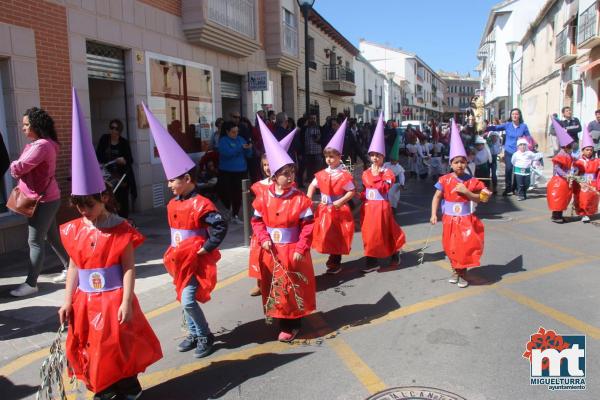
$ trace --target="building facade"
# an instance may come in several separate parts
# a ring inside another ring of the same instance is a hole
[[[355,59],[354,64],[357,90],[354,99],[354,115],[358,121],[369,122],[378,117],[379,113],[383,110],[384,88],[384,83],[386,80],[386,76],[380,72],[360,54]]]
[[[467,110],[471,107],[471,103],[479,88],[480,84],[479,78],[448,72],[438,71],[438,74],[444,82],[446,87],[444,101],[444,120],[448,120],[456,116],[459,120],[463,119]]]
[[[514,99],[518,82],[515,86],[515,74],[520,72],[518,61],[521,57],[521,49],[519,45],[515,47],[512,60],[507,43],[519,43],[530,24],[539,12],[545,0],[506,0],[499,3],[491,9],[480,42],[478,57],[481,61],[479,68],[481,75],[481,86],[486,107],[486,119],[491,120],[497,118],[501,120],[507,119],[509,108],[515,104],[513,100],[509,99],[511,82]],[[509,72],[512,72],[512,77],[509,77]]]
[[[406,119],[417,119],[425,121],[431,118],[439,119],[442,115],[444,92],[444,84],[441,78],[420,58],[416,54],[410,53],[404,50],[382,45],[361,39],[359,46],[363,56],[380,71],[387,75],[393,73],[398,82],[403,82],[401,86],[405,88],[400,107],[401,111],[408,110],[408,115],[404,114]],[[404,104],[404,99],[409,100],[414,99],[410,104]]]

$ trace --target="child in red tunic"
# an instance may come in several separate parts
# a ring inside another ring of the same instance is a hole
[[[314,220],[311,208],[312,202],[308,197],[294,187],[295,173],[295,166],[288,164],[278,170],[272,178],[273,182],[265,193],[253,202],[255,212],[251,222],[253,231],[261,245],[259,260],[261,275],[261,288],[264,311],[267,317],[279,319],[281,331],[278,340],[287,342],[292,341],[298,333],[301,325],[301,318],[313,312],[316,308],[316,287],[310,250]]]
[[[212,202],[198,193],[196,187],[195,168],[183,175],[169,180],[168,185],[176,197],[170,200],[167,206],[168,220],[171,231],[171,244],[165,253],[163,260],[167,270],[173,278],[178,300],[181,302],[188,327],[188,336],[178,345],[178,350],[183,352],[195,349],[194,357],[201,358],[210,354],[215,339],[209,328],[205,317],[197,301],[204,303],[208,301],[217,281],[217,271],[216,264],[220,257],[220,253],[217,248],[225,237],[228,226]]]
[[[322,254],[330,254],[325,266],[328,274],[336,274],[341,271],[341,257],[350,253],[352,240],[354,232],[354,219],[351,211],[347,203],[354,197],[355,189],[352,175],[341,165],[341,153],[334,148],[326,147],[324,153],[327,168],[316,173],[315,177],[309,186],[306,196],[311,200],[316,189],[320,189],[321,201],[317,207],[313,237],[312,248]]]
[[[380,267],[377,259],[391,257],[390,267],[398,266],[400,262],[399,252],[406,241],[405,234],[396,221],[388,199],[388,193],[395,180],[394,172],[383,167],[384,155],[377,152],[370,152],[369,156],[372,163],[371,167],[363,172],[362,179],[365,190],[362,195],[363,199],[360,218],[366,266],[361,271],[366,272],[377,271]]]
[[[442,241],[444,250],[453,268],[453,275],[448,281],[462,288],[469,286],[465,276],[466,269],[479,266],[484,244],[484,227],[482,222],[475,216],[472,202],[487,201],[487,194],[484,183],[465,173],[468,161],[462,156],[456,156],[451,161],[452,172],[439,178],[435,186],[436,190],[432,201],[431,224],[437,224],[437,211],[441,201],[443,215],[442,219],[443,227]]]
[[[114,398],[111,396],[131,396],[137,398],[142,390],[136,375],[163,356],[160,344],[142,311],[134,292],[135,274],[134,249],[144,241],[144,237],[124,219],[117,215],[111,190],[101,194],[72,196],[71,200],[83,217],[63,224],[60,230],[62,242],[71,259],[67,274],[65,302],[59,311],[60,322],[69,321],[66,350],[68,360],[76,377],[85,383],[88,390],[96,393],[96,398]]]
[[[253,296],[257,296],[261,294],[260,285],[260,277],[259,256],[261,247],[255,234],[253,232],[250,240],[248,273],[248,277],[257,279],[257,286],[251,290],[250,295]],[[272,182],[270,178],[271,174],[266,153],[261,158],[261,169],[265,178],[254,183],[250,188],[254,195],[255,199],[259,199],[265,193]]]
[[[594,157],[594,143],[586,127],[582,144],[581,157],[575,161],[574,166],[577,171],[578,175],[585,179],[586,184],[573,183],[574,203],[577,214],[582,216],[582,223],[590,223],[590,216],[597,214],[599,199],[597,188],[597,177],[600,166],[599,160]]]
[[[547,185],[547,203],[549,208],[552,212],[551,220],[556,223],[564,223],[563,215],[563,211],[567,209],[572,197],[572,190],[567,178],[571,171],[573,165],[572,150],[572,144],[563,147],[552,159],[553,167],[553,176],[549,181]]]

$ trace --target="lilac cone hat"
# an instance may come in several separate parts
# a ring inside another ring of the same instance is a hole
[[[554,130],[558,139],[560,147],[564,147],[569,145],[570,144],[574,141],[572,137],[567,133],[566,129],[561,126],[554,118],[552,118],[552,122]]]
[[[89,195],[102,193],[106,187],[96,156],[89,131],[82,115],[78,97],[74,87],[72,90],[72,173],[71,171],[72,184],[71,195]]]
[[[294,164],[294,162],[287,153],[287,152],[279,143],[275,138],[269,129],[264,123],[261,118],[257,118],[259,125],[262,139],[272,176],[280,169],[284,166],[290,164]],[[288,137],[286,136],[282,141]]]
[[[368,150],[368,153],[374,152],[379,153],[385,156],[385,147],[384,134],[383,117],[383,113],[380,113],[379,117],[374,133],[370,146]]]
[[[582,143],[581,147],[582,149],[586,147],[595,147],[593,140],[591,136],[587,125],[585,126],[584,126],[582,138]]]
[[[297,128],[294,128],[293,130],[282,139],[279,142],[280,146],[287,151],[289,151],[289,149],[293,141],[295,135],[297,131]]]
[[[452,161],[456,157],[461,156],[467,159],[466,153],[461,137],[460,132],[457,125],[455,120],[452,120],[451,130],[450,145],[449,160]]]
[[[161,162],[167,179],[170,180],[182,175],[193,169],[196,165],[195,163],[180,146],[156,118],[143,102],[142,103],[154,141],[157,147]]]
[[[337,150],[341,155],[343,152],[344,141],[347,123],[347,118],[346,118],[335,133],[329,142],[324,149],[329,148]]]

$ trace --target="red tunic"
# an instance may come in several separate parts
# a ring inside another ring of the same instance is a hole
[[[464,269],[479,266],[484,244],[484,228],[483,224],[475,214],[472,213],[464,216],[456,216],[443,214],[442,220],[443,226],[443,232],[442,241],[444,250],[450,261],[451,265],[454,269]],[[460,179],[453,173],[449,173],[439,178],[436,188],[442,192],[444,201],[450,202],[471,203],[468,199],[454,190],[457,184],[462,183],[472,192],[476,193],[485,188],[485,184],[475,178],[471,177],[464,181]]]
[[[395,220],[389,201],[385,200],[368,200],[363,192],[363,203],[361,207],[361,230],[365,256],[371,257],[382,258],[388,257],[399,251],[406,242],[405,234]],[[381,195],[386,196],[395,179],[393,172],[388,169],[383,169],[378,176],[373,176],[370,168],[362,174],[362,179],[365,189],[377,189]]]
[[[597,176],[600,165],[598,159],[587,159],[583,157],[575,161],[574,166],[578,169],[579,175],[588,175],[587,180],[590,187],[582,186],[576,182],[573,183],[574,204],[578,215],[585,216],[585,215],[590,216],[596,214],[598,209],[599,197],[597,191]]]
[[[249,254],[248,277],[256,279],[260,279],[261,276],[259,264],[259,258],[261,246],[255,234],[252,232],[249,249]],[[259,201],[262,196],[268,189],[270,182],[268,178],[254,183],[250,188],[255,195],[255,199]]]
[[[181,241],[177,247],[170,246],[165,253],[163,259],[166,269],[173,278],[173,282],[176,288],[177,300],[180,300],[182,291],[192,277],[195,276],[199,284],[195,299],[203,303],[208,301],[217,281],[217,271],[216,264],[220,257],[220,252],[216,249],[204,255],[197,254],[207,238],[200,236],[194,236]],[[201,229],[206,229],[207,225],[202,222],[203,217],[209,213],[217,211],[214,204],[206,198],[200,195],[196,195],[186,200],[171,199],[167,207],[169,226],[174,229],[192,230]]]
[[[344,188],[347,184],[352,182],[353,178],[351,174],[344,170],[329,172],[331,171],[323,170],[315,174],[319,189],[325,202],[321,202],[317,207],[313,237],[312,248],[318,252],[323,254],[346,255],[350,253],[352,240],[354,232],[354,220],[349,205],[345,204],[337,210],[332,204],[328,204],[323,195],[330,199],[335,197],[340,198],[347,194]]]
[[[252,218],[252,228],[260,243],[271,240],[267,228],[299,228],[300,232],[297,242],[291,243],[277,243],[273,238],[273,252],[283,267],[275,274],[275,279],[281,279],[287,270],[290,279],[284,279],[286,286],[286,293],[279,291],[275,297],[276,301],[272,308],[265,312],[267,316],[275,318],[294,319],[308,315],[316,309],[316,286],[310,248],[314,223],[312,219],[308,221],[301,217],[311,215],[312,201],[301,192],[294,188],[277,197],[274,193],[274,185],[271,186],[261,199],[256,199],[253,203],[256,218]],[[261,288],[263,304],[263,310],[270,292],[273,276],[274,261],[269,251],[260,248],[259,261],[261,276]],[[296,293],[303,301],[303,310],[300,309],[295,299],[291,284],[297,285],[295,289]],[[305,257],[299,262],[293,261],[293,255],[296,251]],[[302,274],[304,279],[297,276],[294,272]]]
[[[547,185],[547,202],[548,206],[551,211],[562,211],[566,210],[570,202],[572,195],[572,190],[568,182],[565,178],[555,174],[550,180]],[[552,160],[554,168],[560,168],[565,174],[569,173],[573,163],[571,155],[561,150]]]
[[[122,301],[123,287],[112,290],[95,293],[89,293],[76,289],[72,301],[73,311],[69,324],[66,345],[66,355],[76,377],[83,382],[89,390],[96,393],[102,391],[123,378],[130,377],[144,371],[150,365],[162,358],[160,343],[142,312],[136,296],[132,297],[132,315],[130,321],[124,324],[119,323],[117,317],[118,309]],[[97,228],[84,222],[83,218],[79,218],[62,225],[60,230],[62,242],[73,263],[80,269],[95,269],[121,264],[121,256],[130,243],[136,248],[144,241],[144,237],[127,222],[123,222],[111,228]]]

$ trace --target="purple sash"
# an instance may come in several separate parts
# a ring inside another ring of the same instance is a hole
[[[388,200],[388,196],[387,194],[383,195],[376,189],[368,188],[366,190],[366,199],[369,200],[386,201]]]
[[[471,206],[471,202],[456,202],[444,201],[442,205],[442,209],[444,214],[452,216],[464,216],[472,214]]]
[[[105,268],[87,269],[78,269],[79,285],[79,289],[84,292],[92,293],[96,293],[108,291],[120,288],[123,286],[123,271],[121,265],[114,265]]]
[[[332,196],[321,193],[321,203],[323,204],[332,205],[334,201],[336,201],[342,198],[344,196]]]
[[[275,243],[281,244],[296,243],[299,239],[300,227],[284,228],[275,228],[267,227],[267,230],[270,235],[272,241]]]
[[[583,176],[586,180],[591,181],[593,181],[595,178],[595,174],[593,173],[586,173],[584,174],[583,175]]]
[[[207,236],[207,232],[205,228],[202,228],[194,230],[188,230],[171,228],[171,247],[176,247],[183,241],[189,238],[198,236],[206,238]]]

